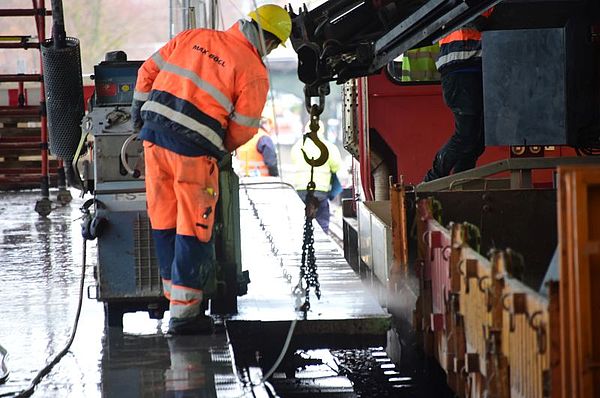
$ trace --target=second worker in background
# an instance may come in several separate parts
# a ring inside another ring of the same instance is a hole
[[[329,156],[325,164],[314,168],[313,180],[315,184],[315,189],[314,196],[319,202],[316,217],[317,222],[325,232],[329,232],[330,214],[329,200],[336,196],[335,190],[336,181],[337,177],[336,173],[340,170],[341,164],[341,155],[339,149],[333,144],[324,138],[324,124],[319,121],[319,128],[318,135],[321,140],[327,147]],[[295,174],[293,179],[294,187],[303,201],[306,202],[307,190],[307,185],[310,180],[311,174],[311,166],[305,161],[302,150],[304,150],[309,158],[318,158],[320,151],[310,138],[305,140],[302,138],[294,144],[291,150],[292,163],[294,167]],[[308,123],[305,127],[305,131],[309,131]]]
[[[237,149],[236,153],[236,157],[239,163],[239,175],[244,177],[257,176],[271,176],[275,177],[279,176],[277,153],[274,143],[270,135],[273,128],[273,123],[271,119],[263,117],[261,120],[258,132],[252,139]]]
[[[492,12],[492,8],[472,22],[457,30],[452,32],[440,40],[440,52],[436,64],[441,76],[442,89],[444,101],[453,113],[455,130],[452,136],[436,154],[431,168],[424,177],[423,182],[430,181],[475,167],[477,159],[484,151],[484,131],[483,108],[481,32]]]

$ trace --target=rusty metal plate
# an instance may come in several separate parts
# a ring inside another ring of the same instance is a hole
[[[474,191],[439,192],[424,193],[425,196],[432,196],[441,203],[443,225],[453,222],[468,222],[477,226],[481,232],[481,254],[486,255],[491,248],[503,249],[510,248],[523,255],[525,266],[519,279],[534,290],[538,290],[548,267],[557,244],[556,201],[556,191],[551,189],[528,190]]]

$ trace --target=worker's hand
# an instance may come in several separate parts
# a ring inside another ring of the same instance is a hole
[[[133,129],[134,133],[139,133],[139,132],[143,126],[143,121],[141,115],[141,107],[143,106],[144,102],[139,100],[134,99],[132,102],[131,109],[131,118],[133,125]]]
[[[306,199],[305,206],[305,216],[310,219],[312,219],[316,218],[320,203],[318,199],[313,195],[315,194],[309,194]]]
[[[228,169],[232,167],[232,154],[230,153],[225,154],[222,159],[218,162],[218,166],[219,170],[224,170]]]

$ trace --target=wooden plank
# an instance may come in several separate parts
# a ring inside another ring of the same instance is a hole
[[[25,168],[41,168],[41,160],[11,160],[7,159],[3,160],[0,157],[0,170],[4,169]],[[49,159],[49,168],[58,168],[58,159]]]
[[[41,174],[40,168],[4,168],[0,162],[0,175],[7,175],[5,176],[12,175],[10,176],[19,175],[27,175],[32,174],[37,175]],[[57,172],[57,168],[49,168],[49,173],[53,174]]]
[[[561,354],[560,361],[562,398],[577,396],[583,398],[597,397],[600,391],[600,318],[597,309],[600,304],[600,289],[596,289],[600,282],[600,228],[597,223],[600,218],[600,167],[565,166],[559,168],[560,184],[559,199],[559,239],[561,250],[560,275],[560,342]]]
[[[593,395],[597,397],[600,393],[600,317],[598,309],[600,308],[600,295],[598,287],[600,283],[600,176],[598,172],[593,181],[588,181],[588,188],[587,192],[588,200],[588,238],[586,250],[589,254],[588,261],[590,279],[586,282],[590,287],[590,305],[592,312],[588,315],[590,324],[591,352],[590,350],[591,359],[588,363],[588,371],[592,374]]]
[[[589,282],[590,274],[588,254],[586,248],[589,234],[587,221],[588,213],[588,199],[585,185],[582,180],[580,173],[574,172],[572,176],[574,185],[573,198],[574,225],[573,230],[576,241],[574,247],[573,259],[575,267],[571,270],[576,287],[574,301],[574,308],[577,315],[575,334],[577,345],[573,347],[577,354],[579,391],[582,398],[593,397],[593,375],[587,370],[587,363],[592,357],[591,353],[592,347],[590,324],[591,307],[589,298],[591,294]]]
[[[560,268],[559,272],[560,288],[559,306],[560,310],[560,337],[561,397],[566,398],[571,396],[572,389],[577,387],[571,384],[572,376],[572,360],[570,348],[571,344],[571,329],[574,325],[571,324],[572,315],[570,302],[571,280],[569,273],[569,254],[572,250],[572,246],[570,229],[572,213],[569,211],[571,204],[571,200],[568,194],[570,191],[568,173],[564,168],[559,168],[559,175],[560,181],[558,193],[558,227],[560,254]]]
[[[38,146],[41,144],[39,136],[28,136],[22,135],[24,136],[14,136],[12,137],[0,136],[0,146],[3,146],[3,144],[8,144],[5,146],[9,147],[11,145],[13,145],[25,143],[34,143],[38,145]]]
[[[0,152],[4,150],[17,150],[36,149],[39,153],[41,143],[39,142],[23,140],[24,141],[12,142],[8,142],[0,141]]]
[[[554,281],[549,283],[548,289],[549,293],[549,305],[548,309],[549,315],[550,362],[550,398],[559,398],[561,395],[562,388],[560,355],[560,332],[559,289],[559,282]]]
[[[0,140],[9,137],[41,137],[41,131],[40,127],[0,127]]]
[[[405,197],[405,189],[401,176],[400,183],[391,185],[390,190],[392,221],[392,254],[392,264],[390,268],[390,287],[393,291],[401,279],[408,274],[408,242]]]
[[[39,189],[41,184],[41,175],[28,175],[17,178],[13,177],[9,178],[5,177],[0,177],[0,191],[16,190],[31,189]],[[58,177],[55,175],[50,175],[49,178],[51,186],[57,186],[58,182]]]
[[[600,304],[600,298],[597,287],[600,282],[600,274],[598,270],[600,251],[600,230],[597,225],[600,218],[600,168],[580,168],[573,173],[575,180],[575,207],[571,209],[575,214],[576,219],[575,231],[577,239],[575,259],[577,266],[574,274],[577,286],[576,307],[578,311],[578,328],[578,356],[580,373],[582,397],[598,397],[600,387],[598,387],[600,363],[599,347],[600,329],[597,304]]]
[[[36,148],[0,148],[0,157],[10,158],[14,159],[23,156],[33,156],[40,155],[41,150],[38,146],[37,150]]]
[[[28,105],[20,107],[6,106],[0,106],[0,120],[5,117],[22,118],[27,118],[31,116],[35,116],[39,121],[40,117],[40,105]]]
[[[40,114],[20,115],[9,115],[0,113],[0,123],[3,123],[5,125],[17,125],[20,123],[36,122],[40,122]]]
[[[493,263],[462,243],[461,227],[453,227],[452,232],[446,230],[430,219],[426,231],[441,231],[444,235],[453,236],[451,247],[460,254],[460,259],[453,259],[450,252],[450,262],[456,262],[456,272],[461,275],[455,284],[458,292],[450,294],[450,301],[444,305],[451,305],[450,314],[463,314],[464,336],[448,336],[451,332],[460,334],[463,328],[450,322],[448,330],[438,332],[446,335],[450,347],[456,347],[454,353],[463,351],[465,370],[472,373],[462,377],[471,379],[471,393],[481,397],[485,389],[491,397],[508,397],[511,390],[513,397],[528,398],[548,397],[550,362],[550,320],[548,310],[548,300],[508,274],[506,270],[507,252],[494,252]],[[461,395],[459,380],[450,378],[451,386]],[[431,294],[425,290],[421,294],[421,301]],[[452,368],[452,372],[461,371],[460,363]],[[437,358],[441,358],[442,351],[431,353]],[[422,239],[426,244],[434,239]],[[464,348],[457,345],[464,340]],[[428,236],[425,231],[419,236]],[[439,351],[444,345],[437,345]],[[445,338],[436,334],[437,338]]]

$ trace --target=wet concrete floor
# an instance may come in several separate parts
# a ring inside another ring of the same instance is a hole
[[[67,341],[77,307],[78,291],[82,259],[82,240],[77,219],[80,215],[78,208],[81,200],[77,199],[65,207],[58,206],[47,218],[41,217],[33,210],[40,193],[2,193],[0,204],[0,301],[3,311],[0,327],[0,342],[9,352],[8,363],[10,374],[7,383],[0,387],[0,394],[24,389],[50,356],[60,351]],[[43,381],[36,393],[40,396],[101,396],[101,381],[98,369],[102,355],[103,310],[101,305],[91,300],[84,300],[78,335],[71,348],[72,354],[68,354]],[[87,267],[87,284],[92,282],[91,267]],[[93,244],[87,258],[93,260]]]
[[[83,241],[80,230],[81,206],[85,200],[75,197],[66,207],[54,202],[55,207],[48,217],[41,217],[33,210],[40,193],[34,192],[0,193],[0,301],[3,309],[0,324],[0,344],[8,350],[9,379],[0,386],[0,397],[9,396],[28,387],[37,373],[68,341],[77,307],[83,257]],[[149,319],[146,313],[125,314],[123,329],[105,329],[103,305],[95,300],[84,297],[77,335],[69,352],[42,381],[33,396],[46,397],[161,397],[165,396],[242,397],[245,391],[232,371],[230,351],[224,333],[208,336],[165,338],[168,317],[161,322]],[[249,288],[264,294],[246,296],[240,300],[242,314],[247,312],[254,321],[265,316],[264,298],[265,284],[274,287],[273,280],[262,275]],[[87,242],[85,286],[94,285],[92,270],[97,261],[96,242]],[[315,306],[314,318],[326,317],[331,308],[341,308],[330,301],[342,297],[338,293],[325,295],[324,301]],[[283,299],[279,311],[273,303],[269,304],[271,318],[283,310],[285,320],[296,317],[291,299]],[[364,308],[365,302],[355,300],[350,313],[344,313],[344,317],[381,310],[373,303]],[[358,279],[347,275],[341,279],[353,287],[349,292],[356,292]],[[339,378],[330,374],[329,388],[338,388]],[[266,390],[259,388],[254,390],[254,396],[266,396]],[[261,371],[254,369],[257,374],[252,380],[258,380]],[[278,264],[272,269],[277,273],[281,272]],[[342,389],[352,392],[346,382]],[[285,288],[284,295],[289,297],[289,288]]]
[[[40,217],[33,209],[39,197],[39,192],[21,192],[17,193],[0,193],[0,343],[10,353],[7,362],[10,372],[8,380],[0,386],[0,397],[10,396],[26,387],[48,360],[63,348],[69,337],[77,306],[83,251],[83,242],[80,231],[80,207],[84,200],[75,196],[71,203],[63,207],[58,204],[47,218]],[[159,397],[167,396],[188,397],[233,397],[246,396],[231,369],[231,358],[224,334],[167,339],[164,334],[169,321],[166,317],[162,322],[149,319],[146,313],[125,314],[123,329],[105,329],[103,305],[94,300],[84,298],[77,335],[69,352],[40,383],[33,396],[46,397]],[[96,261],[95,242],[90,242],[87,250],[86,287],[93,284],[92,268]],[[258,389],[255,396],[267,396],[262,392]]]

